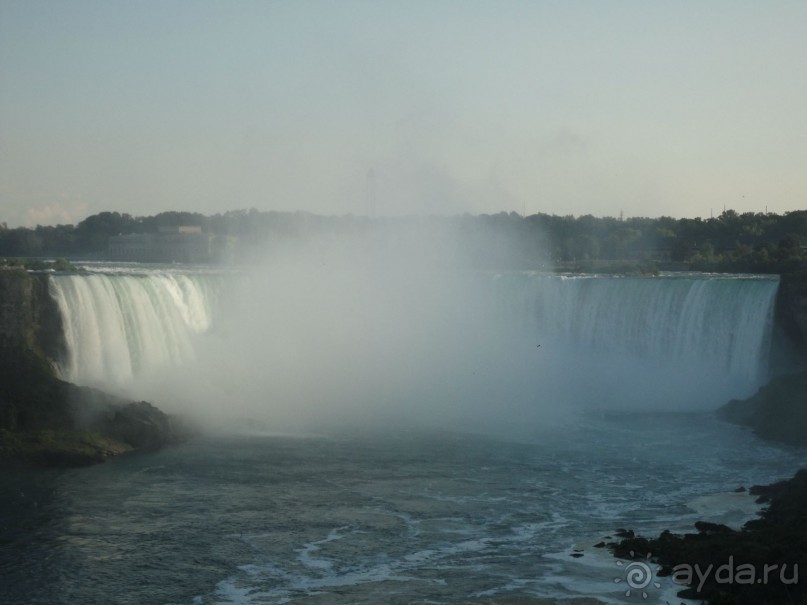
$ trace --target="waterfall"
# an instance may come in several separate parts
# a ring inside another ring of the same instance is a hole
[[[750,395],[766,378],[777,279],[751,276],[675,275],[655,277],[559,276],[520,272],[504,273],[466,290],[461,281],[410,283],[387,273],[384,280],[340,274],[317,276],[298,271],[285,282],[264,275],[264,289],[228,291],[228,299],[239,308],[214,310],[223,277],[169,270],[149,270],[141,274],[105,273],[53,276],[50,288],[62,314],[68,353],[61,370],[65,378],[76,383],[114,389],[130,387],[148,374],[197,362],[192,372],[176,377],[172,397],[193,387],[198,401],[212,388],[222,389],[217,397],[312,401],[396,401],[399,407],[433,398],[451,403],[466,416],[469,405],[482,410],[516,401],[522,410],[586,404],[604,408],[710,410],[732,398]],[[205,337],[216,314],[220,314],[216,339]]]
[[[664,389],[669,391],[668,402],[675,397],[690,397],[718,405],[729,398],[748,395],[767,378],[774,304],[779,277],[686,274],[651,277],[556,276],[512,273],[497,276],[497,294],[501,302],[509,307],[509,314],[540,343],[559,352],[580,378],[586,373],[596,380],[598,387],[628,398],[643,381],[648,387],[632,395],[648,398],[650,389],[655,391],[653,398],[664,398]]]
[[[64,378],[78,384],[115,388],[127,385],[136,377],[150,370],[190,362],[194,357],[194,337],[210,328],[212,317],[213,285],[208,276],[167,272],[151,272],[147,274],[118,274],[56,275],[50,281],[50,290],[60,309],[64,328],[68,354],[60,369]]]

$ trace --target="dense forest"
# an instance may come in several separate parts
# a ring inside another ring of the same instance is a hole
[[[802,242],[807,243],[807,210],[792,211],[781,215],[765,213],[739,213],[728,209],[715,218],[624,218],[537,214],[524,217],[515,213],[439,217],[377,218],[350,215],[338,217],[321,216],[302,212],[261,212],[251,209],[207,216],[189,212],[165,212],[154,216],[138,217],[116,212],[103,212],[88,217],[76,225],[38,226],[34,228],[8,228],[0,222],[0,257],[104,258],[110,235],[155,232],[164,227],[183,225],[201,226],[204,232],[234,238],[242,255],[268,243],[345,235],[351,236],[410,226],[438,226],[459,234],[460,250],[478,266],[512,266],[530,268],[550,263],[581,267],[627,261],[654,266],[673,266],[702,270],[773,272],[791,271],[803,267],[807,256]]]

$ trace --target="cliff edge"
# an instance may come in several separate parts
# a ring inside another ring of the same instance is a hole
[[[136,449],[157,448],[184,440],[188,431],[176,421],[147,402],[129,402],[94,389],[74,385],[58,378],[55,369],[56,360],[66,352],[59,310],[48,292],[48,275],[29,274],[22,270],[0,270],[0,466],[27,464],[50,466],[78,466],[102,461],[111,456]]]
[[[796,446],[807,446],[807,370],[775,377],[754,395],[744,400],[733,400],[718,410],[718,415],[727,421],[751,427],[760,437]]]

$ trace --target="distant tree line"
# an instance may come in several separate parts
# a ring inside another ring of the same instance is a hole
[[[237,237],[243,251],[277,242],[359,235],[396,226],[434,225],[449,228],[458,233],[461,250],[476,266],[534,268],[546,263],[584,263],[625,261],[651,263],[680,263],[697,270],[783,272],[803,267],[807,257],[802,242],[807,243],[807,210],[792,211],[781,215],[765,213],[740,213],[727,209],[716,218],[625,218],[537,214],[525,217],[514,213],[451,216],[447,217],[371,218],[360,216],[323,216],[300,212],[261,212],[251,209],[223,213],[210,216],[189,212],[165,212],[152,216],[138,217],[116,212],[102,212],[88,217],[76,225],[38,226],[34,228],[8,228],[0,222],[0,257],[104,257],[110,235],[159,231],[163,227],[195,225],[212,234]]]

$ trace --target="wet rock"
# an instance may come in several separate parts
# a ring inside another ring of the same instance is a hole
[[[718,410],[718,416],[730,422],[751,427],[757,435],[765,439],[782,442],[790,445],[807,446],[807,370],[798,373],[782,375],[773,379],[753,396],[743,400],[733,400]]]
[[[93,423],[95,429],[136,449],[154,449],[178,443],[187,438],[187,431],[169,416],[148,402],[142,401],[124,405],[98,417]]]

